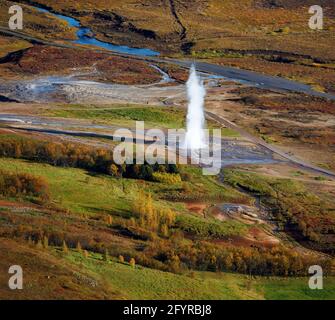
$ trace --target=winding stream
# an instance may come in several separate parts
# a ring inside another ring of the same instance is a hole
[[[90,28],[83,27],[79,21],[71,17],[63,15],[50,12],[49,10],[34,6],[31,8],[34,8],[40,12],[46,13],[51,15],[67,23],[71,27],[77,28],[77,40],[72,42],[76,44],[86,45],[90,45],[102,48],[111,51],[129,54],[135,55],[146,56],[157,56],[161,53],[145,48],[132,48],[127,46],[123,46],[115,45],[105,42],[101,41],[97,39],[93,36],[91,36],[93,33]]]

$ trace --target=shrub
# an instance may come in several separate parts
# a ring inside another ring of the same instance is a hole
[[[34,197],[45,202],[49,200],[49,188],[47,182],[43,178],[24,173],[11,173],[1,170],[0,171],[0,195],[9,197],[28,196]]]
[[[181,178],[179,174],[166,173],[162,172],[154,172],[152,176],[153,177],[153,181],[170,184],[174,184],[179,183],[181,182]]]
[[[253,94],[249,94],[251,95],[243,96],[241,99],[241,101],[245,104],[252,105],[256,105],[260,103],[260,100],[258,96]]]
[[[190,173],[184,172],[186,173],[182,173],[180,174],[182,181],[191,181],[191,177],[192,177]]]
[[[289,34],[291,30],[290,31],[290,27],[286,26],[286,27],[281,28],[277,31],[280,33],[287,34]]]
[[[238,222],[234,221],[226,221],[210,220],[190,215],[178,215],[175,226],[180,229],[184,231],[202,238],[213,238],[218,239],[233,235],[240,235],[244,233],[246,229],[244,225]]]
[[[107,166],[107,171],[109,175],[114,176],[118,176],[119,174],[119,168],[114,164],[110,164],[112,165]]]

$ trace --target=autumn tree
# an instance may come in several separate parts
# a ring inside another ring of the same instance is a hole
[[[110,175],[115,177],[118,176],[119,172],[119,168],[114,164],[110,164],[107,169],[107,173]]]
[[[169,258],[168,259],[168,264],[170,271],[176,273],[180,272],[180,260],[179,256],[175,254],[171,254]]]
[[[68,247],[65,240],[63,240],[62,249],[62,250],[64,253],[68,253],[69,249],[68,251]]]
[[[42,249],[43,247],[42,241],[39,239],[37,242],[36,246],[38,249]]]
[[[103,255],[104,261],[109,262],[109,254],[107,249],[105,249],[104,256]]]
[[[31,246],[35,243],[34,242],[31,237],[30,235],[28,238],[28,245]]]
[[[134,258],[131,258],[129,263],[131,267],[135,268],[136,262]]]
[[[108,215],[106,219],[107,220],[107,224],[111,226],[113,222],[113,219],[111,215]]]
[[[165,224],[164,223],[161,227],[161,233],[163,236],[164,237],[168,237],[169,233],[169,230],[167,225]]]
[[[77,244],[76,249],[78,253],[82,253],[82,247],[80,242],[78,240]]]
[[[44,236],[43,239],[43,247],[46,249],[48,249],[49,245],[49,240],[47,236]]]

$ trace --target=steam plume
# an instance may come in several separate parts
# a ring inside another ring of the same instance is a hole
[[[189,104],[188,103],[187,124],[187,130],[185,140],[185,148],[192,150],[199,149],[206,147],[205,141],[204,128],[205,123],[204,108],[204,101],[206,93],[203,83],[200,79],[196,72],[194,64],[191,66],[189,79],[186,84],[187,86],[187,92]]]

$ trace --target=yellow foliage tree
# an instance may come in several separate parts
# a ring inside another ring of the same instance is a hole
[[[49,241],[47,236],[44,236],[43,241],[43,247],[46,249],[48,249],[49,245]]]
[[[136,262],[134,258],[131,258],[129,263],[131,267],[135,268]]]
[[[78,242],[76,248],[79,253],[82,253],[82,248],[80,242]]]
[[[64,239],[63,241],[63,244],[62,249],[64,253],[68,253],[68,248],[66,243]]]

